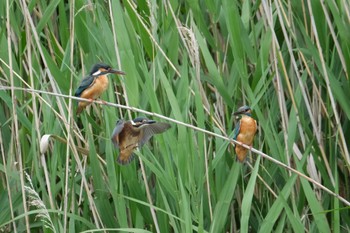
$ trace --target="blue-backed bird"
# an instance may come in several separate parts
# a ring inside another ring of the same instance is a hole
[[[79,101],[78,106],[76,113],[77,115],[81,113],[84,108],[90,104],[94,100],[100,97],[103,92],[107,89],[108,85],[108,81],[107,74],[113,74],[126,75],[123,71],[112,69],[109,65],[102,63],[96,63],[92,68],[88,76],[83,79],[80,84],[75,93],[75,96],[78,97],[89,99],[92,101],[90,102]]]
[[[233,139],[243,143],[249,146],[252,146],[257,129],[257,125],[256,120],[254,120],[251,116],[251,108],[248,106],[241,106],[236,112],[232,114],[236,116],[241,114],[241,117],[237,123],[235,128],[234,130],[234,134]],[[241,146],[236,144],[235,146],[235,150],[237,157],[237,158],[241,163],[245,160],[247,153],[247,149]]]
[[[125,165],[131,162],[134,158],[134,150],[141,147],[155,134],[159,134],[169,129],[171,124],[161,122],[157,122],[153,120],[150,120],[144,117],[138,117],[133,120],[125,121],[121,119],[117,121],[116,125],[112,134],[111,139],[114,145],[119,151],[119,157],[117,158],[117,162],[122,165]]]

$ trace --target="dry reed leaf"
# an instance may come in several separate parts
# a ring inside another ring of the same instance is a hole
[[[49,140],[52,135],[50,134],[46,134],[44,135],[43,135],[40,141],[40,153],[42,154],[46,153],[47,150],[49,145]]]

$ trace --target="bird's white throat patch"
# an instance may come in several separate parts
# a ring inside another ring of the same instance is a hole
[[[102,72],[99,70],[94,73],[93,72],[93,76],[94,76],[98,75]]]

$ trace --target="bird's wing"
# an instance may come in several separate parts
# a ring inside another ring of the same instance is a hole
[[[143,129],[143,135],[139,143],[139,147],[141,147],[155,134],[159,134],[167,130],[171,127],[170,124],[161,122],[160,122],[152,124],[141,126]]]
[[[75,96],[80,97],[83,91],[89,87],[95,82],[96,78],[96,76],[88,76],[84,78],[81,82],[78,88],[75,93]]]
[[[123,130],[125,121],[123,120],[119,120],[116,125],[116,126],[113,131],[111,138],[112,141],[115,147],[118,148],[119,146],[119,141],[118,136],[121,132]]]
[[[234,134],[233,139],[236,140],[237,140],[238,135],[240,131],[240,129],[241,121],[239,120],[236,125],[234,130]]]

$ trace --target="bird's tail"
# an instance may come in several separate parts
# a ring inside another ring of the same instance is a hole
[[[79,105],[76,111],[76,115],[78,115],[83,111],[84,107],[80,106]]]
[[[121,165],[126,165],[130,163],[135,157],[135,155],[133,152],[132,154],[128,156],[125,156],[122,154],[121,153],[117,159],[117,162]]]

